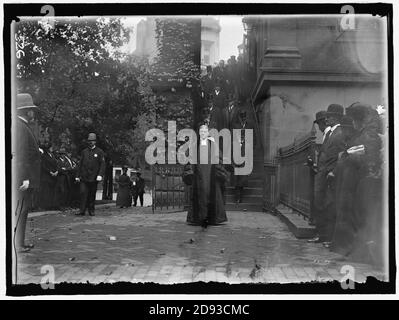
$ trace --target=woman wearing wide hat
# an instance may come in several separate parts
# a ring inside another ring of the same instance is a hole
[[[352,118],[355,131],[356,132],[345,151],[342,155],[337,167],[337,221],[331,249],[336,252],[369,262],[380,264],[383,259],[382,255],[383,249],[382,229],[383,221],[382,184],[382,176],[381,169],[382,165],[380,156],[381,142],[379,135],[381,133],[380,120],[377,113],[371,106],[360,103],[355,103],[346,109],[346,115]]]

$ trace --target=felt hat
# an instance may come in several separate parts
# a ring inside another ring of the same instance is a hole
[[[327,109],[326,114],[327,118],[329,116],[333,116],[342,117],[344,113],[344,109],[341,105],[337,104],[330,104]]]
[[[17,105],[17,110],[19,110],[31,108],[38,108],[35,104],[34,106],[33,100],[31,95],[27,93],[19,93],[21,94],[17,94],[17,102],[16,107]]]
[[[361,102],[358,102],[354,103],[347,108],[346,109],[346,115],[353,119],[354,120],[361,121],[365,120],[369,113],[369,111],[371,108],[371,107],[365,104],[359,103]]]
[[[317,122],[322,121],[326,119],[326,111],[320,111],[316,113],[315,116],[316,120],[315,118],[314,123],[319,123]]]

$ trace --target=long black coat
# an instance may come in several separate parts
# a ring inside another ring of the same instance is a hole
[[[54,193],[57,177],[51,175],[50,172],[57,172],[57,161],[55,157],[51,152],[46,150],[41,156],[41,172],[39,200],[39,208],[46,209],[54,207]]]
[[[97,176],[103,176],[105,169],[105,164],[104,153],[101,149],[96,146],[94,149],[86,148],[81,152],[81,158],[79,164],[77,176],[83,181],[92,182],[96,181]]]
[[[345,150],[346,145],[345,141],[345,137],[343,133],[342,129],[339,125],[331,134],[328,139],[328,140],[324,142],[321,148],[318,160],[318,171],[327,173],[333,171],[335,167],[338,160],[338,154]]]
[[[189,165],[193,174],[192,181],[192,185],[189,191],[190,204],[187,216],[187,222],[191,224],[199,225],[207,218],[209,224],[218,224],[227,221],[226,211],[224,206],[225,202],[224,191],[225,193],[225,179],[219,177],[225,175],[227,178],[227,173],[222,164],[211,164],[210,159],[209,158],[209,164],[199,164]],[[208,139],[208,154],[210,158],[211,143]]]
[[[13,160],[12,159],[14,175],[13,174],[14,182],[14,187],[16,188],[20,186],[24,180],[29,180],[29,187],[34,189],[39,188],[40,184],[41,160],[41,155],[37,141],[32,131],[29,127],[27,123],[20,119],[16,119],[15,141],[13,143],[14,147]]]
[[[381,140],[374,128],[370,127],[366,127],[355,136],[351,141],[350,146],[364,145],[365,149],[365,155],[353,155],[344,153],[338,164],[336,171],[337,181],[337,191],[336,195],[337,211],[337,219],[332,246],[331,248],[335,251],[344,254],[352,254],[356,258],[367,259],[370,253],[366,247],[367,241],[372,241],[376,246],[376,252],[382,252],[382,242],[381,238],[382,232],[383,213],[382,192],[382,180],[378,172],[381,166],[380,157]]]
[[[53,173],[57,171],[57,160],[54,155],[49,151],[44,151],[42,155],[41,156],[41,182],[55,181],[56,179],[55,177],[50,174],[50,172],[54,172]]]
[[[228,122],[227,101],[226,95],[222,90],[217,96],[214,91],[213,94],[213,108],[211,112],[211,127],[215,128],[219,131],[224,128],[228,128],[229,127]]]
[[[130,207],[132,203],[132,199],[131,190],[132,181],[130,179],[126,174],[122,174],[119,178],[118,181],[118,185],[119,185],[116,202],[116,206],[123,207]]]

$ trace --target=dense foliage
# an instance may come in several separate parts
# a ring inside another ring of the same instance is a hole
[[[149,65],[146,59],[122,53],[120,48],[129,41],[129,31],[119,18],[101,19],[64,19],[55,21],[54,28],[39,20],[24,20],[18,24],[16,32],[16,41],[21,52],[17,55],[18,92],[29,92],[40,107],[38,118],[42,129],[41,140],[51,139],[55,147],[64,146],[72,152],[77,154],[84,145],[88,132],[97,132],[99,139],[99,145],[108,148],[104,141],[107,135],[113,143],[112,153],[115,162],[137,165],[137,158],[142,158],[147,144],[144,139],[146,130],[155,127],[165,128],[167,120],[176,120],[180,127],[187,127],[190,123],[192,104],[189,95],[175,92],[172,82],[186,88],[191,79],[198,75],[199,66],[195,64],[195,55],[200,41],[192,37],[193,28],[198,26],[189,21],[157,20],[157,30],[158,55],[153,65]],[[165,90],[153,91],[155,83],[161,83]]]

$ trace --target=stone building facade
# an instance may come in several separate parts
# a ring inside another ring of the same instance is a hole
[[[338,103],[346,107],[357,101],[363,101],[375,106],[381,104],[387,107],[388,101],[387,95],[386,44],[386,19],[373,16],[357,17],[353,29],[343,29],[341,25],[342,16],[319,16],[286,17],[243,18],[247,30],[247,45],[246,50],[249,66],[253,68],[257,79],[251,94],[251,99],[256,109],[261,130],[264,149],[264,160],[268,162],[275,158],[278,147],[283,147],[311,131],[315,113],[326,109],[329,104]]]

